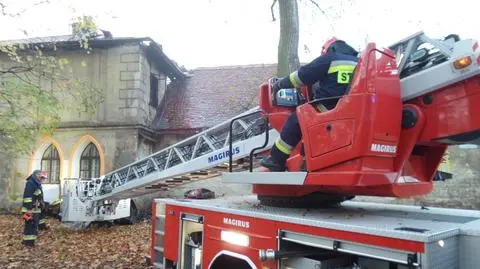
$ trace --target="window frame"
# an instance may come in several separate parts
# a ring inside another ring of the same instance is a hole
[[[96,145],[92,142],[90,142],[83,150],[81,154],[80,153],[79,168],[79,177],[85,179],[96,178],[100,177],[101,169],[101,164],[100,153]],[[85,160],[87,163],[87,169],[83,169],[82,165]],[[97,164],[96,169],[98,170],[94,171],[93,172],[94,167],[93,163],[96,162]],[[85,178],[84,173],[88,174]],[[94,151],[91,151],[93,147]]]
[[[48,173],[48,177],[44,183],[49,184],[59,184],[60,182],[60,177],[62,166],[60,158],[60,155],[58,150],[54,144],[50,144],[45,150],[42,155],[40,162],[40,168],[42,171],[46,171]],[[54,166],[54,162],[58,163],[57,164],[57,170],[54,176],[52,172]],[[48,167],[44,167],[44,162],[46,162]],[[45,156],[48,152],[49,156]]]
[[[151,73],[150,76],[150,98],[149,105],[155,108],[157,108],[159,104],[159,100],[158,96],[159,90],[159,79],[155,74]]]

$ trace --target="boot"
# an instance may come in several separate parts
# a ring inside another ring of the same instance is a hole
[[[35,245],[34,241],[22,241],[22,244],[30,248],[34,248],[35,246]]]
[[[273,156],[269,156],[267,157],[262,159],[261,164],[263,166],[269,169],[270,171],[275,172],[282,172],[286,170],[285,165],[279,164],[271,157]]]
[[[282,172],[286,170],[286,162],[289,156],[278,149],[276,145],[273,145],[273,146],[271,150],[271,156],[262,159],[261,164],[263,166],[269,169],[273,172]]]

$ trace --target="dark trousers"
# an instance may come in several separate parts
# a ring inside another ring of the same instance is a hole
[[[41,214],[40,212],[38,226],[39,230],[46,230],[47,228],[46,217],[46,213],[45,209],[42,209]]]
[[[25,220],[24,229],[23,241],[25,244],[29,244],[34,245],[35,242],[37,237],[39,227],[38,226],[39,221],[40,217],[40,214],[36,213],[32,215],[32,219],[29,220]]]
[[[299,143],[302,138],[301,128],[300,127],[296,113],[294,111],[289,117],[283,127],[280,134],[280,138],[276,141],[274,146],[273,146],[271,151],[271,155],[275,162],[279,164],[284,165],[290,154],[293,148]]]

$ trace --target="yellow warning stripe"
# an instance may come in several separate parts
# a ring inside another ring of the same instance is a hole
[[[275,146],[283,153],[289,155],[292,151],[292,146],[289,145],[280,138],[278,138],[275,143]]]
[[[28,241],[36,240],[37,236],[35,235],[24,235],[23,238],[23,240]]]

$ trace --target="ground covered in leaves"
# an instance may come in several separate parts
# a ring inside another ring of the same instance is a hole
[[[47,231],[41,231],[37,240],[36,248],[32,249],[25,247],[21,244],[23,229],[23,221],[19,215],[0,215],[0,268],[40,268],[44,269],[55,268],[148,268],[145,262],[145,257],[148,253],[151,233],[151,226],[149,222],[143,222],[133,225],[129,225],[106,227],[92,227],[82,231],[72,231],[56,220],[48,219],[51,229]]]

